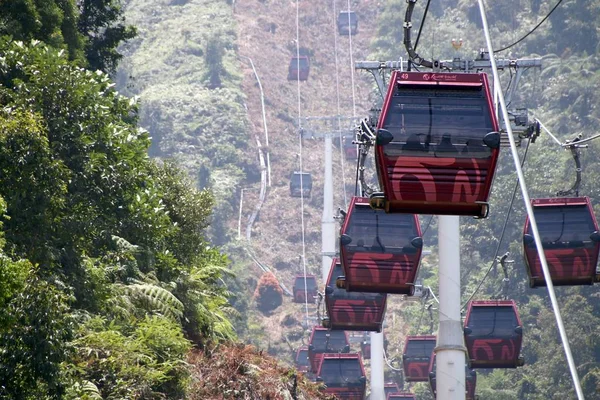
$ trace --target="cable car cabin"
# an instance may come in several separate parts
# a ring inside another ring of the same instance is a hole
[[[312,177],[310,173],[304,172],[300,172],[296,171],[291,174],[290,180],[290,195],[293,197],[303,197],[307,198],[311,196],[312,186]]]
[[[465,377],[466,383],[466,400],[475,400],[475,394],[477,375],[475,371],[471,369],[466,365]],[[438,396],[437,395],[436,384],[436,356],[434,353],[430,361],[429,370],[429,382],[431,391],[434,397]]]
[[[394,394],[401,393],[401,391],[397,383],[389,382],[384,384],[384,396],[387,400],[387,396],[390,394]]]
[[[532,204],[535,217],[551,276],[554,285],[580,285],[591,284],[598,279],[596,271],[600,247],[600,236],[598,232],[598,226],[589,197],[571,198],[533,199]],[[529,219],[527,218],[524,229],[524,252],[530,287],[537,287],[546,285],[536,245],[534,241]]]
[[[375,152],[376,165],[380,184],[385,200],[373,198],[374,206],[385,207],[386,211],[424,214],[488,216],[488,199],[499,153],[500,139],[499,128],[492,106],[487,77],[484,73],[431,73],[394,71],[379,120]]]
[[[428,380],[429,366],[434,349],[436,345],[436,336],[430,335],[428,336],[408,336],[405,341],[403,353],[403,367],[405,380],[409,382],[427,382]]]
[[[358,158],[358,147],[357,145],[352,143],[352,139],[348,137],[345,137],[343,141],[343,149],[345,157],[346,160],[351,161],[356,161]]]
[[[411,393],[404,393],[400,392],[398,393],[391,393],[387,395],[386,399],[389,400],[394,400],[398,399],[407,400],[416,400],[415,394]]]
[[[319,366],[317,373],[317,382],[323,383],[325,387],[322,392],[335,395],[339,399],[363,400],[366,392],[366,377],[363,364],[359,354],[353,353],[351,354],[324,354]]]
[[[304,373],[308,372],[310,368],[310,362],[308,356],[308,347],[306,346],[301,346],[301,347],[297,349],[296,353],[295,362],[295,366],[298,371]]]
[[[340,35],[354,35],[358,33],[358,17],[354,11],[340,11],[337,21],[338,31]]]
[[[291,58],[288,70],[288,80],[294,80],[307,81],[310,69],[310,62],[308,56],[301,56],[299,57],[293,57]]]
[[[335,283],[337,277],[343,276],[343,271],[339,259],[334,258],[331,266],[325,291],[325,304],[328,317],[323,320],[323,326],[333,330],[374,331],[379,332],[381,331],[387,303],[387,294],[379,293],[348,292],[344,289],[338,288]]]
[[[325,328],[314,326],[310,337],[308,349],[309,350],[308,354],[312,372],[317,372],[319,364],[322,358],[324,353],[349,353],[350,349],[347,334],[343,331],[331,331]]]
[[[520,320],[515,302],[511,300],[484,300],[469,302],[464,323],[464,338],[472,368],[513,368],[523,365],[524,361],[520,354],[522,343],[522,324]]]
[[[293,287],[293,301],[296,303],[314,302],[314,298],[317,296],[318,290],[318,285],[316,279],[314,275],[297,275],[294,282]]]
[[[422,249],[421,231],[417,215],[409,214],[389,214],[381,210],[371,209],[368,198],[353,197],[342,227],[340,241],[341,261],[345,276],[336,281],[337,285],[349,291],[388,293],[411,295],[415,292],[414,283],[417,275]]]

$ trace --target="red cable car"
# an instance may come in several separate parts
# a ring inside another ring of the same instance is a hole
[[[365,336],[361,342],[360,345],[362,357],[365,359],[371,359],[371,346],[370,335],[365,335]]]
[[[500,137],[498,123],[494,113],[486,73],[434,73],[394,71],[378,123],[378,130],[375,148],[375,161],[384,199],[376,196],[372,199],[374,206],[382,207],[389,212],[404,212],[420,214],[463,215],[486,217],[488,213],[488,199],[499,153]]]
[[[328,354],[324,354],[318,368],[316,381],[326,385],[322,392],[335,395],[339,399],[363,400],[366,392],[366,377],[363,364],[359,354],[355,353],[349,354]]]
[[[318,295],[318,285],[316,279],[314,275],[297,275],[294,282],[293,287],[293,301],[296,303],[314,302],[314,298]]]
[[[323,327],[335,330],[374,331],[380,332],[381,331],[386,308],[387,298],[387,294],[377,293],[348,292],[344,289],[337,288],[335,284],[336,277],[344,275],[339,259],[334,258],[329,274],[327,284],[325,291],[325,302],[328,318],[323,319]]]
[[[299,57],[293,57],[291,58],[288,70],[288,80],[294,80],[307,81],[310,69],[310,62],[308,56],[301,56]]]
[[[522,343],[523,331],[516,304],[513,300],[485,300],[481,301],[469,301],[464,326],[464,338],[470,360],[471,368],[513,368],[524,365],[524,361],[520,354]]]
[[[308,349],[308,355],[312,372],[316,373],[320,362],[324,353],[349,353],[350,349],[348,338],[346,332],[342,331],[331,331],[325,328],[314,326],[310,337]]]
[[[412,335],[407,337],[404,345],[403,356],[403,367],[405,380],[409,382],[427,382],[428,380],[430,362],[436,343],[436,336],[431,335],[425,336],[416,336]]]
[[[543,248],[554,285],[590,285],[599,280],[596,270],[600,249],[600,237],[598,225],[589,197],[578,197],[576,198],[559,198],[535,199],[531,201]],[[530,287],[546,286],[540,260],[530,224],[529,217],[525,223],[523,241],[525,258]]]
[[[345,276],[337,279],[336,284],[340,287],[350,291],[403,294],[411,295],[415,292],[414,283],[417,275],[423,244],[420,227],[417,215],[411,214],[388,214],[380,210],[371,209],[368,198],[353,197],[342,227],[340,241],[341,261]]]
[[[475,400],[475,393],[477,376],[476,372],[472,369],[470,369],[466,366],[465,376],[466,380],[466,400]],[[431,391],[434,397],[438,396],[437,395],[436,384],[436,357],[435,352],[431,359],[429,367],[429,382]]]
[[[397,393],[391,393],[387,395],[386,399],[389,400],[403,399],[406,400],[414,400],[416,399],[414,394],[412,393],[404,393],[401,392]]]
[[[397,383],[389,382],[384,384],[384,396],[387,400],[387,396],[390,394],[402,393]]]
[[[307,373],[309,371],[310,367],[310,362],[308,356],[308,347],[306,346],[301,346],[301,347],[297,349],[296,353],[295,362],[295,366],[298,371],[303,373]]]

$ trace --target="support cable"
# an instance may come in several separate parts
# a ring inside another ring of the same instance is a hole
[[[354,71],[353,50],[351,30],[350,29],[350,11],[351,13],[350,4],[350,0],[347,0],[347,11],[348,15],[349,33],[348,32],[349,40],[349,45],[350,65],[351,77],[352,99],[352,103],[353,107],[352,112],[352,117],[356,119],[356,96],[355,92]]]
[[[504,51],[514,46],[522,41],[537,30],[537,28],[543,24],[551,15],[562,2],[564,0],[559,0],[558,2],[544,18],[533,28],[525,35],[513,43],[509,45],[494,51],[496,53]]]
[[[336,0],[332,0],[333,8],[333,22],[334,50],[335,71],[336,85],[337,113],[338,117],[337,122],[337,127],[339,135],[340,145],[340,155],[342,175],[342,179],[344,203],[346,210],[348,207],[348,205],[346,189],[345,166],[344,141],[342,137],[341,125],[340,110],[341,109],[340,102],[339,80],[338,65],[337,27],[336,14],[337,16],[336,7]]]
[[[497,244],[492,263],[474,291],[469,297],[467,301],[463,305],[461,309],[463,312],[466,306],[472,299],[477,293],[490,273],[496,266],[498,262],[498,255],[509,220],[518,188],[519,188],[519,181],[517,178],[513,191],[511,201],[507,210],[506,218],[505,219],[500,237]],[[525,150],[523,158],[520,164],[521,168],[524,166],[528,152],[531,141],[531,137],[529,137]]]
[[[506,126],[512,154],[523,198],[531,224],[532,231],[539,256],[546,284],[563,346],[577,396],[579,400],[585,400],[579,379],[577,369],[575,364],[557,300],[552,279],[545,255],[535,216],[526,185],[522,169],[520,165],[518,153],[511,126],[508,123]],[[481,18],[492,69],[494,85],[500,87],[500,82],[486,16],[483,0],[478,0]],[[505,121],[509,121],[509,117],[503,93],[499,92],[499,98],[502,114]]]
[[[300,186],[301,198],[301,229],[302,251],[302,261],[304,278],[305,304],[305,309],[306,321],[308,322],[309,318],[308,305],[308,292],[306,278],[307,274],[306,257],[305,231],[304,210],[304,196],[303,173],[303,162],[302,157],[303,145],[302,130],[301,107],[300,75],[299,29],[299,0],[296,0],[296,50],[297,72],[297,113],[298,117],[299,149]]]

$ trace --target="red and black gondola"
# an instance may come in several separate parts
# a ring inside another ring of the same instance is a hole
[[[531,202],[552,280],[554,285],[590,285],[598,281],[597,265],[600,249],[600,237],[598,223],[594,214],[590,199],[586,197],[556,198],[534,199]],[[525,223],[523,240],[525,261],[531,287],[546,286],[546,284],[528,216]]]
[[[295,365],[296,369],[300,372],[305,373],[309,372],[310,366],[310,362],[308,356],[308,346],[302,346],[297,349],[295,359]]]
[[[476,371],[466,366],[465,376],[466,384],[466,400],[475,400],[475,395],[477,376]],[[430,361],[429,370],[429,382],[431,391],[434,397],[437,397],[436,382],[436,356],[434,353]]]
[[[523,365],[524,361],[520,355],[523,333],[522,325],[515,302],[511,300],[483,300],[469,302],[464,323],[464,338],[472,368],[515,368]]]
[[[293,286],[293,301],[296,303],[314,302],[314,298],[318,295],[318,286],[316,278],[314,275],[296,275]]]
[[[380,185],[383,191],[384,201],[376,197],[372,199],[374,206],[383,207],[389,212],[407,212],[420,214],[467,215],[486,218],[488,211],[488,199],[499,154],[500,138],[498,123],[494,113],[486,73],[431,73],[394,71],[392,76],[379,120],[375,150],[375,159]]]
[[[334,258],[331,266],[325,291],[325,304],[328,317],[323,320],[323,327],[335,330],[368,331],[381,332],[387,302],[387,294],[377,293],[349,292],[336,286],[336,278],[343,275],[343,271],[339,259]]]
[[[371,208],[367,198],[353,197],[341,229],[340,246],[342,268],[344,269],[344,277],[338,279],[336,283],[339,287],[344,288],[348,291],[388,293],[412,295],[415,289],[414,284],[418,271],[423,242],[417,214],[390,214]]]
[[[288,70],[288,80],[295,80],[306,81],[308,78],[310,70],[310,61],[308,56],[301,55],[300,57],[293,57],[291,58]]]
[[[433,351],[436,345],[436,336],[432,335],[409,335],[406,339],[403,351],[403,367],[405,380],[409,382],[427,382],[429,375],[429,367]]]
[[[364,400],[366,389],[366,377],[363,364],[360,355],[356,353],[346,354],[333,354],[327,353],[323,355],[318,368],[316,381],[324,385],[322,392],[335,395],[337,399]]]
[[[331,331],[322,327],[314,326],[309,340],[308,355],[311,367],[311,371],[316,373],[323,354],[328,353],[349,353],[350,347],[347,335],[345,331]]]

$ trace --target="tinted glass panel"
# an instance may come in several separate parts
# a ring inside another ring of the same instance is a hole
[[[534,213],[541,239],[545,247],[551,247],[554,245],[566,244],[570,242],[580,242],[573,244],[583,246],[585,241],[591,245],[590,234],[595,231],[595,228],[593,220],[586,205],[579,206],[562,206],[534,207]],[[532,234],[531,224],[527,233]],[[534,243],[530,246],[535,247]]]
[[[414,340],[409,342],[406,351],[407,357],[430,357],[436,344],[436,340]]]
[[[312,179],[310,174],[309,173],[306,173],[302,174],[302,185],[306,187],[312,185]],[[292,185],[295,185],[299,187],[301,183],[301,174],[294,173],[291,178],[291,181]]]
[[[472,308],[467,326],[472,330],[472,336],[483,336],[506,337],[514,334],[514,329],[518,326],[517,317],[512,307],[494,307],[487,306],[483,307],[476,307]]]
[[[330,385],[349,383],[358,381],[359,378],[363,376],[362,370],[358,359],[324,359],[321,368],[320,376],[324,379],[325,384]]]
[[[353,241],[346,248],[353,251],[373,252],[382,253],[400,253],[406,246],[408,251],[417,251],[410,243],[417,234],[414,223],[414,216],[411,214],[392,214],[381,211],[376,211],[367,206],[363,206],[353,208],[345,234],[349,235]]]
[[[292,58],[290,66],[293,68],[297,68],[298,64],[299,64],[300,69],[302,69],[307,68],[309,63],[307,58],[303,58],[301,57],[300,59],[296,58]]]
[[[383,148],[387,156],[396,156],[401,154],[417,156],[424,155],[431,157],[451,157],[486,158],[491,156],[491,149],[483,143],[483,137],[494,129],[482,87],[466,88],[447,88],[434,90],[429,88],[400,85],[401,89],[392,97],[389,110],[386,115],[383,127],[394,135],[393,142]]]
[[[317,289],[317,286],[316,279],[313,277],[306,278],[302,277],[297,277],[296,280],[295,284],[296,288],[303,289],[304,289],[305,280],[306,280],[306,284],[307,290],[310,290]]]
[[[320,352],[339,352],[343,350],[347,343],[346,338],[344,331],[333,331],[319,330],[315,332],[312,343],[315,352]]]
[[[335,283],[336,278],[345,274],[340,264],[336,264],[334,268],[332,276],[331,275],[332,280],[328,284],[329,287],[333,288],[333,292],[332,296],[337,297],[338,301],[340,299],[365,300],[370,300],[378,298],[379,294],[377,293],[351,292],[338,288]]]
[[[357,22],[357,15],[353,12],[349,13],[345,12],[341,12],[339,15],[338,19],[338,23],[348,23],[348,19],[350,18],[350,23],[353,24]]]
[[[299,352],[296,360],[296,364],[299,366],[308,366],[309,364],[308,354],[308,350],[300,350],[300,352]]]

